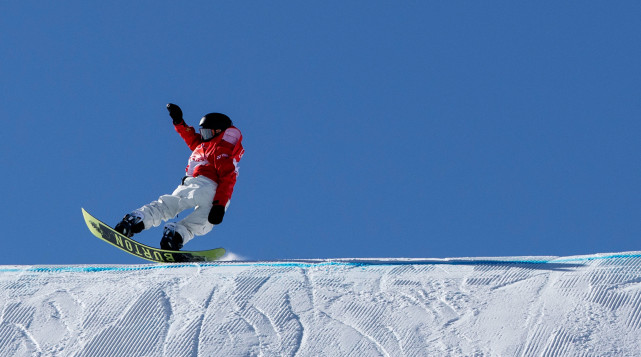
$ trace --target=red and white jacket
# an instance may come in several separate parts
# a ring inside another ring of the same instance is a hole
[[[231,198],[238,174],[238,163],[244,154],[244,150],[242,144],[242,135],[240,130],[233,126],[229,127],[223,132],[209,141],[203,141],[199,133],[192,127],[183,123],[174,126],[177,131],[192,151],[186,171],[186,175],[196,177],[202,175],[216,182],[218,185],[214,198],[214,204],[226,206]]]

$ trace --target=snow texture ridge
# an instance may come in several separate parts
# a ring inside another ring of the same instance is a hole
[[[260,262],[225,262],[209,264],[89,266],[0,266],[1,307],[0,326],[0,356],[454,356],[637,356],[641,350],[641,252],[561,258],[537,257],[463,259],[357,259]]]

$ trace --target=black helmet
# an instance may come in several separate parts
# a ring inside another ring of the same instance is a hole
[[[211,129],[215,130],[218,129],[224,130],[232,126],[232,121],[227,115],[219,113],[209,113],[202,117],[200,123],[200,128]]]
[[[202,117],[200,123],[200,131],[201,137],[203,141],[208,141],[215,137],[228,128],[233,124],[229,117],[224,114],[218,113],[209,113]],[[219,128],[222,132],[216,133],[216,132]]]

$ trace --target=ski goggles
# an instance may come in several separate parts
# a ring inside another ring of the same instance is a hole
[[[212,129],[210,129],[200,128],[200,134],[203,141],[206,141],[211,139],[214,137],[214,133]]]

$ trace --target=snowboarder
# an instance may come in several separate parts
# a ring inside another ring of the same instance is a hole
[[[180,221],[165,224],[160,244],[161,249],[170,250],[178,250],[195,236],[203,235],[211,231],[213,226],[221,223],[229,204],[238,174],[238,161],[243,157],[242,136],[240,130],[235,127],[229,117],[220,113],[209,113],[201,118],[199,135],[194,128],[185,123],[181,108],[177,105],[169,103],[167,108],[176,130],[192,151],[182,183],[169,195],[162,195],[159,199],[124,216],[114,229],[128,237],[147,229],[159,226],[161,222],[170,220],[186,209],[195,208],[193,212]]]

